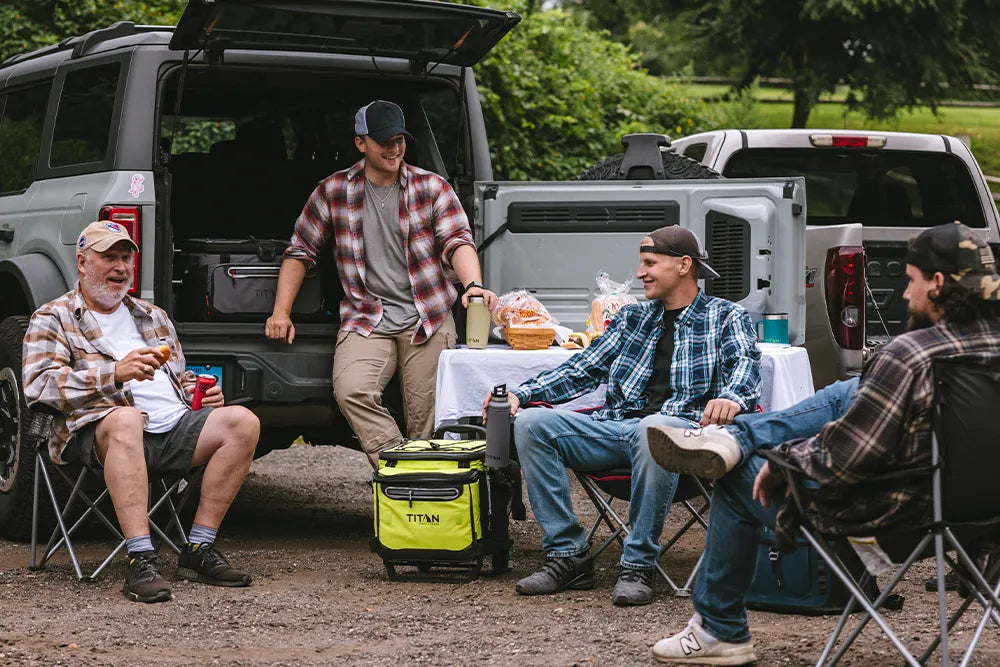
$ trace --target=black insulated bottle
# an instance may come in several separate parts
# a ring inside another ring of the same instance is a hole
[[[493,388],[487,411],[487,429],[485,463],[488,468],[507,468],[509,461],[511,423],[510,404],[505,384],[499,384]]]

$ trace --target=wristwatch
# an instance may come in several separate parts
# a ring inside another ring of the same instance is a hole
[[[466,292],[473,287],[477,287],[481,289],[485,289],[484,285],[480,282],[474,280],[464,286],[464,291]]]

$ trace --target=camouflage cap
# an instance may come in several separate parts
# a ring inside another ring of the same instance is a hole
[[[939,225],[926,230],[911,241],[906,262],[918,268],[932,273],[941,272],[971,291],[978,293],[983,300],[994,301],[1000,300],[1000,278],[996,270],[996,261],[992,251],[986,241],[966,226],[957,221],[952,224]]]

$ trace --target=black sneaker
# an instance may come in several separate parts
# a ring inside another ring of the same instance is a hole
[[[577,590],[584,589],[592,589],[595,585],[593,562],[586,552],[580,555],[563,557],[547,557],[539,571],[520,580],[516,585],[516,593],[523,595],[533,595],[550,594],[567,589]]]
[[[251,576],[230,566],[227,560],[215,547],[213,543],[194,544],[187,544],[182,550],[178,559],[177,577],[185,580],[227,587],[242,587],[249,586],[252,580]]]
[[[153,603],[167,601],[172,598],[169,586],[159,571],[160,567],[158,554],[152,551],[130,553],[123,589],[124,596],[133,601],[148,603]]]
[[[617,606],[633,606],[649,604],[652,600],[653,594],[653,569],[633,569],[624,567],[620,569],[612,595],[613,604]]]

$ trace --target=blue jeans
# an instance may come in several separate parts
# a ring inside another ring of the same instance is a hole
[[[745,599],[755,576],[761,527],[774,528],[776,513],[775,507],[765,508],[752,499],[753,482],[765,460],[753,453],[760,448],[771,448],[784,442],[816,435],[826,423],[842,416],[851,402],[859,380],[854,378],[832,384],[794,406],[781,411],[738,416],[729,429],[739,442],[744,455],[743,462],[714,485],[704,557],[697,575],[692,597],[694,608],[702,616],[704,629],[717,639],[737,643],[747,642],[750,636],[745,607]]]
[[[727,429],[736,437],[743,454],[743,460],[749,459],[758,449],[771,448],[788,441],[810,437],[817,435],[825,424],[840,418],[846,411],[858,386],[859,378],[854,378],[835,382],[819,390],[812,396],[788,408],[772,412],[740,414]]]
[[[585,553],[589,547],[584,529],[573,512],[566,468],[582,472],[631,467],[631,499],[629,510],[630,534],[625,540],[621,565],[626,568],[651,569],[660,554],[659,537],[677,486],[678,475],[660,468],[650,456],[646,433],[649,426],[667,425],[688,428],[696,424],[686,419],[659,414],[620,421],[600,421],[576,412],[541,408],[525,410],[517,416],[514,426],[515,442],[532,510],[543,531],[543,548],[549,557],[563,557]]]

